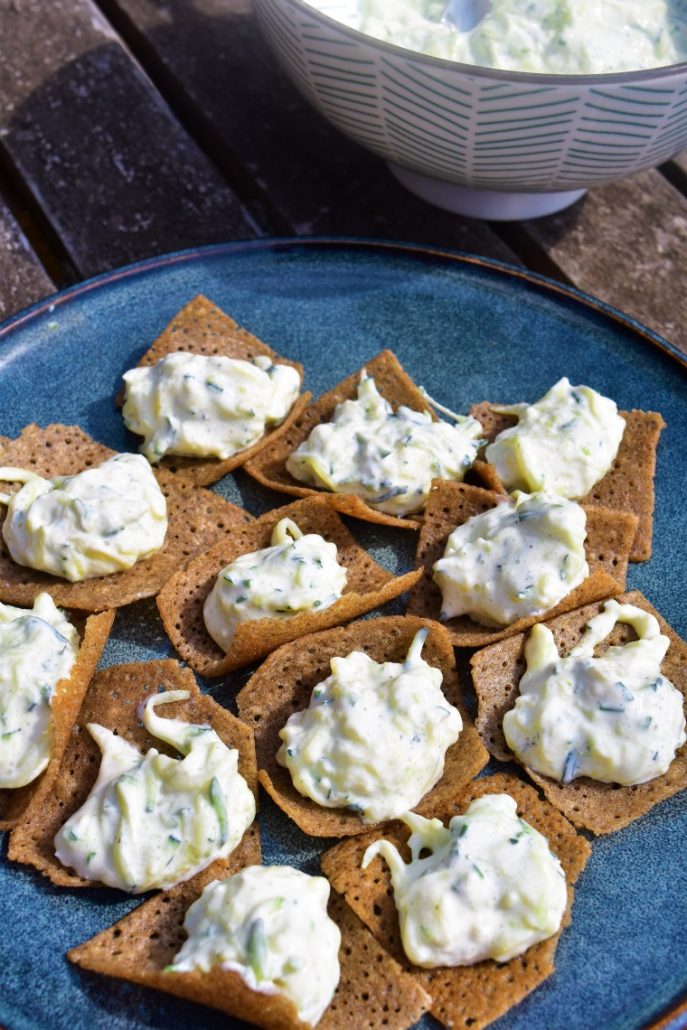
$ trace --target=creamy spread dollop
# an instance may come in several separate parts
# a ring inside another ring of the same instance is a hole
[[[39,593],[31,610],[0,604],[0,788],[18,788],[31,782],[48,766],[51,750],[51,711],[52,699],[58,682],[69,676],[79,651],[79,637],[75,628],[56,607],[49,594]]]
[[[494,407],[495,412],[517,416],[518,424],[503,431],[486,448],[486,458],[496,469],[505,486],[510,490],[519,489],[530,491],[545,490],[572,499],[583,498],[609,470],[617,454],[625,428],[625,420],[618,414],[615,402],[586,386],[572,386],[564,376],[541,399],[531,405],[524,403]]]
[[[300,376],[296,369],[286,364],[274,363],[266,356],[256,356],[250,361],[218,355],[209,356],[175,351],[153,365],[136,368],[124,373],[125,395],[123,415],[127,428],[144,438],[141,450],[152,464],[167,455],[215,457],[223,460],[250,446],[263,436],[267,426],[279,424],[287,416],[300,391]]]
[[[457,740],[462,728],[462,718],[441,692],[442,673],[420,657],[429,630],[423,628],[416,633],[404,663],[377,662],[361,651],[330,659],[331,675],[314,688],[308,709],[291,715],[279,733],[282,741],[276,760],[289,770],[296,790],[324,807],[344,807],[359,814],[364,823],[388,820],[413,807],[442,777],[446,749]]]
[[[300,1020],[313,1026],[317,1024],[332,998],[340,977],[338,954],[341,938],[339,929],[326,912],[330,889],[326,878],[308,875],[288,866],[250,866],[222,881],[215,881],[205,887],[201,895],[188,909],[183,925],[189,937],[168,968],[170,972],[208,971],[216,966],[237,972],[250,989],[269,995],[281,993],[294,1003]]]
[[[7,514],[3,526],[3,537],[14,562],[75,582],[110,574],[130,567],[160,550],[164,543],[168,525],[166,500],[146,459],[140,455],[121,453],[113,456],[98,466],[74,475],[46,479],[24,468],[0,467],[0,481],[24,483],[12,496],[0,495],[0,504],[7,504]]]
[[[182,690],[164,692],[150,697],[143,708],[143,724],[151,735],[173,746],[183,755],[182,759],[170,758],[152,747],[144,755],[114,732],[98,724],[89,723],[87,728],[103,755],[98,776],[86,801],[65,823],[55,837],[56,858],[84,878],[137,894],[155,888],[167,888],[191,877],[216,859],[232,853],[256,815],[255,798],[238,769],[238,750],[226,746],[211,726],[190,724],[178,719],[160,718],[154,707],[187,699],[190,693]]]
[[[464,814],[452,817],[447,828],[437,819],[428,820],[411,812],[400,817],[412,832],[408,842],[411,853],[411,862],[406,865],[392,842],[380,839],[368,847],[363,858],[363,869],[379,854],[389,865],[404,951],[412,963],[422,967],[470,965],[488,959],[505,962],[558,931],[567,904],[566,878],[558,859],[550,851],[547,839],[517,815],[517,804],[509,794],[489,794],[472,801]],[[420,857],[427,849],[431,854]]]
[[[341,597],[347,580],[347,569],[337,562],[337,546],[315,533],[303,534],[294,521],[284,517],[273,528],[270,547],[241,555],[220,571],[212,590],[206,599],[203,611],[205,624],[209,634],[228,653],[238,624],[247,621],[268,618],[287,618],[302,612],[326,610]]]
[[[587,577],[589,570],[585,556],[586,514],[578,504],[556,495],[543,492],[528,494],[517,492],[512,503],[504,502],[481,514],[472,517],[450,534],[443,557],[433,565],[433,577],[442,591],[441,619],[446,619],[465,614],[486,626],[506,626],[521,618],[542,613],[552,608]]]
[[[520,694],[513,708],[504,717],[503,730],[510,749],[531,769],[566,783],[580,776],[626,785],[639,784],[665,773],[686,737],[682,695],[661,672],[661,664],[670,644],[653,615],[638,607],[609,600],[599,614],[591,618],[580,641],[565,658],[560,658],[551,630],[543,624],[533,626],[525,647],[527,669],[520,682]],[[609,635],[617,622],[630,624],[639,638],[621,646],[612,646],[596,658],[593,649]]]
[[[444,0],[394,0],[392,9],[381,0],[307,0],[313,6],[349,26],[381,40],[438,57],[469,64],[527,72],[563,74],[606,73],[665,66],[687,59],[687,17],[684,6],[671,0],[488,0],[459,0],[451,6]],[[455,12],[453,19],[444,16],[449,5]]]
[[[362,372],[355,400],[347,400],[337,405],[332,420],[315,426],[308,437],[287,457],[286,468],[293,477],[309,485],[339,493],[355,494],[379,511],[401,516],[422,510],[425,506],[433,478],[461,481],[474,460],[479,446],[477,439],[483,432],[480,423],[472,417],[455,416],[456,424],[433,420],[428,411],[420,412],[402,405],[396,410],[379,394],[374,379]]]

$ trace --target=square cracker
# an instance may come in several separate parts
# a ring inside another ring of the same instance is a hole
[[[649,560],[652,549],[653,513],[655,503],[654,480],[656,465],[656,453],[661,432],[666,425],[660,413],[633,410],[618,412],[625,419],[626,427],[617,455],[610,470],[580,502],[588,506],[597,505],[611,509],[635,513],[639,521],[636,534],[630,554],[630,561],[637,562]],[[494,412],[491,402],[484,401],[472,407],[470,413],[481,422],[489,441],[518,421],[515,417]],[[494,468],[489,485],[494,489],[504,489]]]
[[[73,728],[58,771],[49,790],[29,806],[23,820],[11,833],[7,856],[12,860],[34,866],[55,884],[72,887],[85,887],[93,884],[61,864],[55,856],[53,842],[56,832],[85,801],[97,777],[100,761],[100,751],[86,728],[88,723],[97,723],[113,730],[143,753],[152,747],[165,754],[178,757],[176,750],[157,738],[150,736],[140,721],[139,705],[151,695],[163,690],[188,690],[190,695],[187,700],[168,704],[159,710],[160,717],[180,718],[192,723],[211,725],[225,744],[239,751],[239,770],[257,799],[257,771],[252,730],[205,694],[201,694],[191,671],[170,659],[112,666],[96,673]],[[260,861],[257,821],[246,830],[239,847],[244,858],[243,864]],[[210,879],[225,876],[237,851],[225,858],[217,859],[207,869]],[[195,883],[200,874],[196,874],[188,883]]]
[[[257,356],[266,356],[274,363],[286,364],[296,369],[302,378],[303,370],[302,365],[281,356],[246,330],[238,326],[233,319],[202,295],[198,295],[183,307],[140,359],[136,367],[150,366],[170,354],[180,351],[209,356],[220,356],[248,361]],[[299,395],[284,421],[266,433],[252,445],[225,459],[168,455],[155,465],[167,470],[190,484],[201,486],[212,484],[229,472],[242,465],[285,432],[299,417],[311,398],[311,393]],[[123,403],[124,393],[123,388],[119,397]]]
[[[361,834],[370,828],[357,815],[340,808],[325,808],[299,793],[294,786],[289,771],[277,763],[276,756],[280,744],[279,731],[293,712],[308,708],[313,688],[330,674],[330,658],[345,656],[356,650],[364,651],[375,661],[403,662],[416,632],[424,626],[430,630],[423,649],[423,658],[431,665],[440,669],[443,676],[442,689],[448,701],[460,711],[464,726],[457,741],[446,752],[443,776],[415,808],[422,814],[432,804],[475,776],[487,763],[488,755],[464,706],[452,647],[446,631],[436,623],[410,617],[397,616],[358,621],[344,627],[308,636],[280,648],[263,663],[237,696],[239,716],[255,729],[260,782],[279,806],[307,835],[325,837]]]
[[[687,787],[687,743],[678,750],[674,760],[665,774],[644,784],[629,786],[599,782],[583,776],[565,785],[526,768],[528,775],[537,783],[548,799],[574,823],[599,835],[619,830],[650,810],[654,805]],[[525,633],[476,652],[471,660],[474,686],[479,700],[477,727],[489,751],[500,760],[514,760],[502,731],[503,715],[514,706],[519,693],[518,686],[526,667],[524,656]],[[620,603],[633,604],[651,613],[658,619],[662,632],[670,638],[670,647],[660,670],[687,699],[687,645],[667,624],[641,593],[631,592],[617,598]],[[548,623],[560,652],[565,655],[579,642],[587,622],[603,608],[603,601],[560,616]],[[597,650],[601,654],[609,647],[636,638],[630,627],[619,623]]]
[[[58,605],[92,611],[119,607],[156,594],[167,579],[193,556],[252,519],[249,514],[210,491],[195,488],[164,471],[155,473],[161,489],[167,499],[169,526],[164,546],[158,553],[121,572],[76,583],[14,563],[0,535],[0,601],[18,605],[31,605],[39,592],[47,591]],[[43,428],[31,423],[14,441],[0,436],[0,466],[16,466],[28,469],[46,477],[76,474],[113,456],[116,452],[95,441],[78,427],[53,424]]]
[[[331,421],[337,405],[345,400],[356,399],[362,368],[348,377],[308,406],[290,428],[246,464],[245,470],[258,481],[269,488],[302,497],[317,494],[327,497],[331,505],[343,513],[368,521],[404,528],[417,529],[422,519],[421,515],[399,517],[372,509],[362,498],[355,495],[325,491],[308,486],[291,476],[286,467],[286,461],[291,452],[305,440],[317,424]],[[374,378],[380,394],[396,408],[403,405],[419,411],[428,411],[436,419],[427,398],[413,382],[390,350],[384,350],[365,364],[364,369]]]
[[[185,939],[183,924],[186,909],[198,896],[202,887],[214,877],[206,871],[188,883],[180,884],[161,897],[152,898],[112,927],[68,953],[69,959],[82,968],[161,990],[218,1009],[226,1014],[272,1030],[305,1030],[309,1025],[298,1020],[294,1005],[282,995],[258,993],[250,990],[237,972],[215,968],[206,973],[197,971],[186,973],[164,972]],[[338,894],[332,891],[328,912],[339,927],[342,935],[340,953],[341,978],[333,999],[317,1025],[319,1030],[346,1030],[363,1026],[372,1030],[402,1030],[415,1023],[429,1007],[430,999],[422,987],[387,954]]]
[[[379,565],[358,544],[324,497],[312,496],[264,514],[256,521],[240,527],[205,553],[198,556],[167,582],[156,600],[167,634],[180,655],[196,672],[206,677],[215,677],[260,659],[281,645],[310,633],[346,622],[378,607],[410,588],[420,575],[413,571],[397,578]],[[283,518],[292,518],[304,533],[317,533],[337,545],[337,561],[347,569],[348,576],[342,597],[325,610],[300,613],[289,618],[267,618],[238,624],[229,653],[225,653],[207,632],[203,617],[203,605],[221,570],[240,555],[270,546],[273,527]]]
[[[587,536],[585,548],[589,569],[589,576],[554,607],[541,615],[523,618],[502,629],[484,626],[466,615],[442,621],[454,646],[483,646],[518,633],[536,622],[547,621],[556,615],[596,600],[609,597],[625,589],[629,553],[637,526],[636,516],[627,512],[617,512],[602,507],[585,507],[587,518]],[[508,496],[465,484],[436,480],[433,484],[418,542],[416,564],[423,569],[422,577],[411,591],[407,612],[423,618],[440,619],[442,591],[432,578],[433,564],[443,556],[448,537],[457,526],[507,500]]]
[[[66,745],[86,692],[108,638],[114,619],[114,610],[87,616],[79,613],[66,613],[68,617],[79,633],[80,645],[78,655],[68,678],[60,680],[56,686],[51,703],[51,740],[50,759],[47,767],[40,777],[27,785],[16,789],[0,788],[0,830],[8,830],[17,825],[29,805],[50,792],[52,783],[58,772]]]
[[[346,841],[325,852],[321,867],[336,890],[344,894],[347,902],[385,948],[432,996],[431,1014],[447,1026],[459,1026],[479,1030],[513,1007],[553,973],[555,952],[560,933],[531,947],[523,954],[505,963],[488,960],[469,966],[426,970],[411,964],[403,951],[390,877],[386,863],[378,855],[364,871],[360,866],[365,850],[380,834],[373,832]],[[510,774],[500,773],[482,778],[455,790],[422,813],[426,816],[439,818],[446,824],[454,815],[463,813],[473,799],[491,793],[507,792],[517,801],[519,815],[545,836],[565,871],[568,889],[568,903],[561,928],[569,924],[575,883],[592,852],[588,842],[576,833],[568,821],[532,789]],[[410,831],[402,824],[395,822],[385,828],[384,836],[399,846],[407,861],[409,854],[405,845]]]

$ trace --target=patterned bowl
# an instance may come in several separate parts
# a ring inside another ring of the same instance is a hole
[[[431,203],[463,214],[492,219],[528,218],[549,214],[567,207],[593,185],[607,183],[664,162],[687,146],[687,62],[649,71],[571,76],[509,72],[465,65],[413,52],[375,39],[347,27],[300,0],[252,0],[263,30],[297,87],[340,130],[387,161],[394,175],[409,189]]]

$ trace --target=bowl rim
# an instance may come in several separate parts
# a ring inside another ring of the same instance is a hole
[[[356,41],[376,47],[392,55],[416,60],[444,70],[451,69],[477,78],[498,79],[507,82],[545,85],[600,85],[604,83],[618,85],[644,83],[659,79],[676,78],[687,75],[687,60],[671,65],[631,71],[579,74],[530,72],[519,72],[463,63],[431,55],[382,40],[346,25],[324,12],[307,0],[256,0],[254,7],[259,10],[261,3],[279,4],[284,3],[298,9],[305,14],[321,19],[325,24],[342,32]]]

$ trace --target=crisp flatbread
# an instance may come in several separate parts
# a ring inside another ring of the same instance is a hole
[[[32,605],[36,595],[42,591],[49,592],[56,604],[71,608],[93,611],[119,607],[156,594],[167,579],[193,556],[252,519],[249,514],[210,491],[198,489],[162,470],[155,474],[167,500],[169,526],[164,546],[158,553],[124,571],[75,583],[14,563],[0,535],[0,601],[22,606]],[[75,474],[102,463],[117,453],[95,441],[78,427],[53,424],[43,428],[31,423],[14,441],[0,436],[0,465],[27,468],[45,477]],[[0,518],[4,520],[6,509],[0,508]]]
[[[678,750],[669,770],[662,776],[643,784],[631,786],[603,783],[582,776],[565,785],[526,768],[528,773],[550,801],[574,823],[600,835],[619,830],[650,810],[654,805],[687,787],[687,743]],[[473,680],[479,701],[477,727],[485,744],[493,755],[500,760],[514,760],[502,731],[503,717],[514,705],[519,693],[518,686],[526,667],[524,656],[525,634],[520,634],[477,652],[472,659]],[[662,618],[641,593],[631,592],[617,598],[620,603],[636,605],[651,613],[658,619],[662,632],[670,638],[671,643],[660,672],[687,698],[687,645]],[[547,623],[553,634],[560,653],[565,656],[578,642],[589,619],[602,609],[603,603],[599,602],[560,616]],[[610,647],[635,638],[631,627],[617,623],[612,633],[599,647],[598,654]]]
[[[587,537],[585,548],[590,571],[588,577],[553,608],[543,614],[520,619],[508,626],[500,629],[483,626],[468,616],[459,616],[442,622],[449,634],[454,646],[482,646],[516,634],[536,622],[546,621],[559,614],[625,590],[629,552],[637,529],[637,518],[634,514],[598,507],[585,507],[587,518]],[[434,480],[425,514],[425,520],[420,532],[415,563],[423,569],[422,577],[410,592],[407,614],[428,618],[440,619],[442,592],[432,577],[433,564],[443,556],[448,537],[457,526],[507,500],[507,496],[466,484]]]
[[[260,454],[246,463],[245,470],[262,484],[273,489],[302,497],[317,494],[327,497],[331,505],[341,512],[368,521],[409,529],[417,529],[422,519],[419,515],[400,517],[374,510],[361,498],[352,494],[332,493],[310,487],[292,477],[286,469],[286,461],[291,452],[305,440],[316,424],[331,421],[337,404],[356,397],[362,369],[349,376],[306,408],[294,424],[275,441],[261,450]],[[380,394],[396,408],[402,405],[421,411],[428,411],[435,418],[428,400],[407,374],[391,351],[384,350],[365,364],[364,368],[374,379]]]
[[[22,821],[11,833],[8,852],[9,859],[33,866],[59,886],[79,887],[92,886],[90,882],[63,866],[54,855],[53,837],[67,819],[84,803],[96,779],[100,763],[100,751],[85,727],[90,723],[96,723],[113,730],[144,753],[151,747],[178,758],[175,749],[149,734],[140,722],[139,707],[149,696],[163,690],[188,690],[189,700],[162,705],[156,714],[162,717],[180,718],[192,723],[211,725],[225,744],[239,750],[239,770],[257,798],[257,771],[252,730],[209,697],[200,693],[193,674],[171,659],[113,666],[98,672],[93,679],[76,722],[73,727],[58,770],[50,789],[29,806]],[[261,860],[256,821],[246,831],[242,840],[244,864]],[[235,852],[225,858],[217,859],[206,870],[210,879],[225,876]],[[200,873],[187,882],[194,883]]]
[[[255,730],[260,782],[279,806],[307,835],[324,837],[356,835],[369,829],[357,815],[343,809],[322,807],[296,790],[287,769],[277,763],[276,756],[280,744],[279,731],[293,712],[308,708],[313,688],[330,674],[330,658],[344,656],[355,650],[365,651],[373,660],[403,662],[416,632],[425,625],[430,630],[421,655],[430,664],[442,670],[443,678],[442,689],[448,701],[459,710],[463,721],[463,729],[457,742],[447,749],[443,776],[414,810],[424,814],[427,807],[468,781],[486,765],[488,756],[464,706],[451,643],[442,626],[426,620],[396,616],[357,621],[347,626],[308,636],[280,648],[267,659],[237,695],[239,716]]]
[[[254,522],[241,526],[170,579],[157,597],[157,602],[167,634],[180,655],[195,671],[206,677],[215,677],[255,661],[291,640],[348,621],[376,608],[410,588],[419,579],[419,570],[396,577],[379,565],[358,544],[324,497],[312,496],[269,512]],[[225,653],[208,634],[203,618],[203,606],[221,570],[240,555],[268,547],[274,526],[283,518],[291,518],[304,533],[317,533],[337,545],[337,561],[347,569],[348,577],[343,596],[327,609],[300,613],[288,618],[267,618],[239,624],[229,652]]]
[[[183,307],[140,359],[136,367],[151,366],[169,354],[180,351],[209,356],[220,356],[249,361],[256,356],[267,356],[274,362],[293,366],[302,377],[302,365],[281,356],[246,330],[238,326],[233,319],[202,295],[198,295]],[[263,447],[276,440],[298,419],[311,397],[310,393],[299,396],[286,419],[280,425],[270,430],[257,442],[226,459],[189,457],[169,455],[156,465],[197,486],[205,486],[213,483],[260,452]],[[123,399],[123,389],[119,398]]]
[[[70,960],[83,968],[154,988],[218,1009],[228,1015],[271,1030],[307,1030],[309,1025],[298,1020],[295,1007],[284,995],[259,993],[249,989],[237,972],[215,968],[206,973],[197,971],[186,973],[165,972],[185,937],[182,925],[187,908],[196,899],[205,883],[214,878],[205,871],[192,881],[177,886],[162,896],[151,899],[109,929],[68,953]],[[340,954],[341,978],[333,999],[317,1025],[319,1030],[346,1030],[365,1027],[374,1030],[404,1030],[415,1023],[429,1007],[430,999],[422,987],[391,958],[340,897],[332,891],[328,913],[339,926],[342,936]]]
[[[89,684],[106,643],[114,620],[114,610],[86,616],[80,613],[67,613],[68,617],[79,633],[80,648],[69,677],[58,682],[51,703],[51,743],[50,762],[39,778],[23,787],[14,789],[0,789],[0,830],[8,830],[17,825],[30,803],[50,792],[53,781],[58,772],[63,754]]]
[[[665,423],[660,413],[633,410],[619,412],[626,422],[626,428],[616,457],[610,470],[580,502],[588,506],[597,505],[611,509],[635,513],[639,521],[636,534],[630,554],[630,562],[646,561],[651,557],[653,528],[654,482],[658,442]],[[495,412],[491,402],[484,401],[472,407],[469,412],[482,423],[488,440],[493,440],[501,431],[517,423],[516,417]],[[494,468],[489,485],[494,489],[504,489]]]
[[[560,933],[531,947],[522,955],[502,964],[489,960],[471,966],[425,970],[410,964],[402,949],[397,913],[387,865],[378,855],[364,871],[360,868],[365,849],[381,835],[375,831],[345,841],[326,852],[322,859],[322,868],[336,890],[344,894],[347,902],[385,948],[432,996],[432,1015],[446,1026],[480,1030],[513,1007],[553,973],[555,952]],[[448,822],[454,815],[464,812],[473,799],[491,793],[507,792],[517,801],[519,815],[545,836],[564,869],[568,886],[568,903],[562,926],[569,924],[575,883],[592,852],[588,842],[576,833],[568,821],[533,790],[511,774],[500,774],[481,778],[455,790],[452,798],[443,797],[440,804],[429,806],[422,814]],[[403,824],[393,823],[386,827],[383,835],[399,846],[406,859],[408,855],[405,845],[409,832]]]

